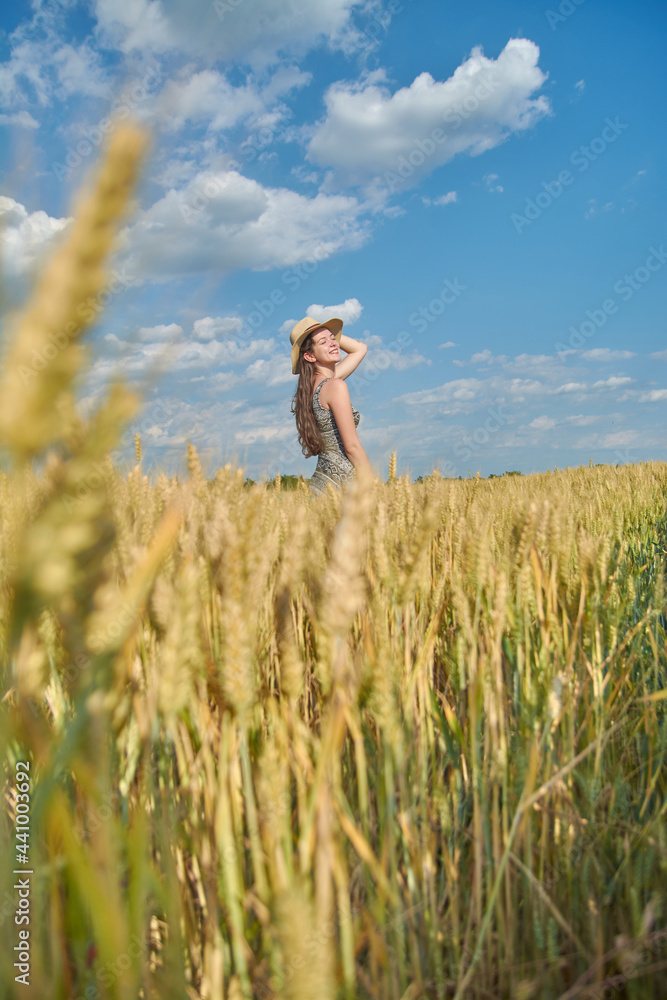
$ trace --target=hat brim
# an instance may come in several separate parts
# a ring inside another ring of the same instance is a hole
[[[292,347],[291,353],[292,367],[292,374],[296,375],[300,373],[299,358],[300,347],[305,339],[314,332],[319,329],[324,328],[330,329],[339,344],[344,323],[340,318],[333,318],[324,322],[315,324],[315,325],[306,329],[298,338]]]

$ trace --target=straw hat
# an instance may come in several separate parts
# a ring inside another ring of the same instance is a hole
[[[300,346],[309,333],[318,328],[325,327],[331,331],[339,344],[344,321],[338,318],[333,318],[323,322],[319,322],[307,316],[296,324],[292,329],[290,335],[290,341],[292,345],[291,356],[293,374],[299,374],[299,356]]]

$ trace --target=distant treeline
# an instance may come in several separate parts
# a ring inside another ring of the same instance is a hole
[[[275,488],[277,483],[277,479],[280,478],[280,486],[281,490],[295,490],[298,486],[300,482],[308,483],[308,479],[301,475],[281,474],[280,477],[276,476],[266,482],[266,488]],[[487,477],[488,479],[497,478],[504,476],[513,476],[522,475],[522,473],[516,470],[511,470],[499,475],[491,474]],[[422,483],[429,480],[430,476],[419,476],[412,482],[417,483]],[[248,477],[244,481],[244,486],[250,487],[256,484],[256,481]],[[463,480],[464,477],[458,475],[457,480]]]

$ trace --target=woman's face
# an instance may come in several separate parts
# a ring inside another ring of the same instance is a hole
[[[337,341],[332,331],[325,327],[320,327],[311,334],[311,348],[303,353],[306,360],[322,365],[329,365],[340,360],[340,349]]]

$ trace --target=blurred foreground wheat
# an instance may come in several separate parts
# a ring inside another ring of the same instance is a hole
[[[92,474],[135,409],[133,397],[118,385],[85,427],[76,415],[71,392],[82,361],[78,326],[53,364],[21,388],[17,369],[102,281],[102,261],[136,174],[144,139],[133,129],[117,132],[95,190],[13,334],[1,378],[13,404],[0,421],[4,445],[16,457],[15,471],[0,475],[0,639],[3,663],[4,814],[2,987],[4,995],[64,998],[251,998],[416,1000],[420,998],[602,996],[605,980],[620,975],[628,997],[658,1000],[664,981],[667,865],[664,570],[667,467],[662,462],[460,483],[433,476],[414,486],[391,473],[389,483],[357,481],[347,491],[308,502],[307,494],[243,486],[243,470],[226,467],[207,482],[194,447],[188,449],[189,478],[148,481],[139,464],[124,476],[107,459],[105,476]],[[31,761],[31,986],[14,983],[15,760]],[[40,476],[26,461],[57,444]]]

